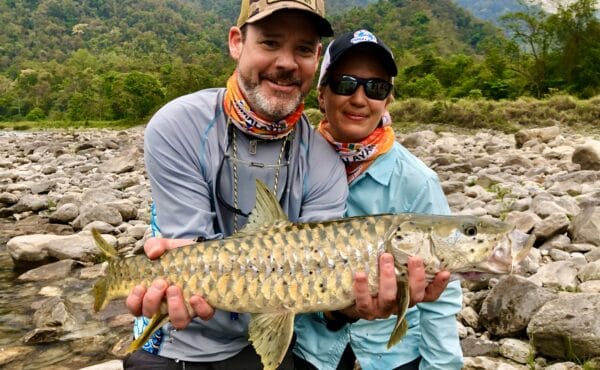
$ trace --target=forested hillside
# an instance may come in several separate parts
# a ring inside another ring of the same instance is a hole
[[[0,120],[65,120],[69,121],[110,120],[143,121],[162,104],[175,97],[206,87],[223,86],[234,67],[227,51],[227,32],[237,17],[239,0],[123,0],[6,0],[0,4]],[[539,97],[554,91],[564,91],[584,98],[600,93],[600,25],[594,15],[597,0],[580,0],[553,16],[534,9],[506,15],[505,25],[512,30],[512,39],[507,39],[497,27],[476,18],[450,0],[327,0],[327,12],[337,34],[360,27],[372,30],[394,50],[401,72],[395,83],[395,96],[431,99],[464,97],[500,99],[531,95]],[[314,92],[306,99],[307,107],[316,106]]]
[[[239,0],[225,0],[217,2],[210,0],[123,0],[40,0],[18,1],[13,0],[0,3],[0,21],[3,25],[0,38],[0,119],[45,118],[78,120],[95,119],[142,119],[167,100],[201,88],[223,85],[233,67],[226,48],[227,31],[237,17]],[[397,49],[419,49],[430,43],[434,52],[446,54],[453,49],[473,54],[477,41],[473,39],[471,29],[460,27],[477,23],[446,0],[437,5],[435,1],[381,1],[358,10],[357,6],[365,6],[373,0],[330,0],[327,7],[333,18],[338,32],[347,29],[344,25],[363,26],[379,32]]]

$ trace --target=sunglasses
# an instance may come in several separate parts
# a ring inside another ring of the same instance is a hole
[[[337,76],[331,76],[327,79],[327,83],[331,89],[335,94],[347,96],[353,95],[359,86],[363,86],[366,96],[371,99],[378,100],[383,100],[387,98],[391,92],[393,86],[390,82],[380,79],[364,79],[350,75],[339,75]]]

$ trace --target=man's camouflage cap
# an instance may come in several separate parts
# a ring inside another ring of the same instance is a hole
[[[308,12],[313,16],[318,32],[322,36],[333,36],[333,31],[330,23],[325,18],[325,9],[324,0],[242,0],[241,5],[240,14],[238,19],[237,26],[241,27],[246,24],[255,22],[268,16],[279,10],[292,9],[302,10]]]

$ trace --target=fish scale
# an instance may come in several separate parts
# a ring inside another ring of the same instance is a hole
[[[371,293],[376,294],[378,286],[378,258],[384,251],[393,254],[398,286],[398,318],[388,345],[397,344],[406,330],[404,316],[409,302],[407,265],[409,256],[422,256],[428,278],[443,269],[458,273],[484,272],[497,274],[511,272],[514,263],[524,258],[533,243],[533,237],[518,235],[513,226],[502,222],[467,216],[441,216],[410,214],[390,214],[347,218],[324,222],[304,223],[290,223],[274,197],[263,183],[257,182],[256,205],[243,230],[228,238],[197,243],[167,251],[161,258],[151,261],[144,255],[121,259],[115,250],[93,229],[93,234],[98,246],[107,255],[109,265],[106,277],[100,278],[94,288],[96,310],[103,308],[111,299],[126,296],[136,284],[149,285],[160,277],[181,288],[186,301],[194,294],[201,294],[211,306],[225,311],[250,313],[249,336],[266,369],[275,369],[281,361],[292,337],[294,315],[298,313],[337,310],[350,306],[354,301],[353,279],[357,272],[365,272]],[[165,311],[156,314],[142,335],[132,343],[132,349],[139,347],[168,317]]]

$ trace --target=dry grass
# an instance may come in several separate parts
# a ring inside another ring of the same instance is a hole
[[[390,105],[389,110],[395,123],[395,128],[402,131],[412,130],[416,127],[429,127],[433,125],[443,125],[465,130],[488,129],[499,130],[508,133],[513,133],[523,128],[542,127],[558,125],[565,129],[579,132],[600,133],[600,96],[585,100],[579,100],[571,96],[563,95],[557,95],[541,100],[525,97],[516,100],[494,101],[479,99],[469,99],[434,101],[413,98],[394,102]]]

